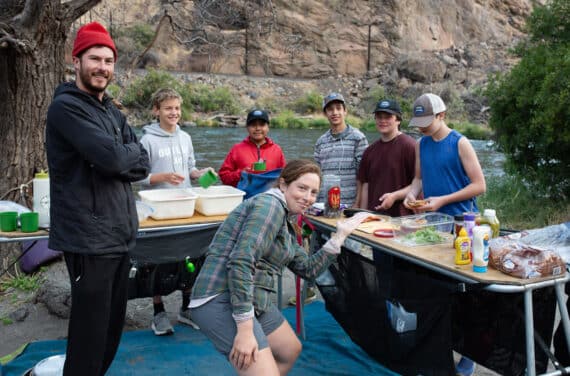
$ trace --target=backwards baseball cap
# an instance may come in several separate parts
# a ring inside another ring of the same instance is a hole
[[[255,120],[261,120],[268,124],[269,124],[269,116],[267,112],[262,110],[257,109],[253,109],[255,110],[250,111],[247,116],[246,125],[247,126],[252,122]]]
[[[398,102],[394,100],[384,99],[383,99],[378,102],[377,103],[375,109],[373,113],[382,112],[384,112],[396,115],[400,120],[402,116],[402,112],[400,106]]]
[[[105,46],[113,50],[115,61],[117,58],[117,51],[114,43],[111,37],[105,28],[97,22],[91,22],[81,27],[77,33],[72,52],[72,56],[77,56],[86,50],[94,46]]]
[[[345,100],[343,96],[341,94],[333,92],[329,94],[323,99],[322,106],[323,111],[325,111],[326,107],[332,102],[336,101],[341,102],[344,106],[345,104]]]
[[[408,125],[411,127],[419,127],[421,128],[429,126],[433,121],[436,115],[442,112],[446,111],[446,107],[442,99],[437,95],[430,93],[426,93],[417,98],[413,105],[413,117]]]

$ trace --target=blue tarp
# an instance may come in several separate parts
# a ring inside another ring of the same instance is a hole
[[[124,333],[115,359],[107,375],[135,375],[139,376],[150,375],[231,375],[235,373],[222,355],[217,352],[207,338],[200,332],[185,326],[176,325],[174,336],[156,337],[151,330],[128,331]],[[396,375],[368,356],[363,350],[353,343],[330,314],[326,311],[323,303],[315,302],[305,307],[305,324],[308,338],[303,341],[303,350],[294,367],[289,374],[293,376],[317,375]],[[32,342],[22,354],[0,369],[0,375],[11,376],[20,376],[44,358],[65,352],[66,340],[61,340]],[[287,308],[283,313],[294,328],[295,309]]]

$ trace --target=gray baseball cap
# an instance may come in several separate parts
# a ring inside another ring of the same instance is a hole
[[[322,106],[323,111],[325,111],[326,107],[332,102],[337,101],[343,103],[346,107],[346,103],[344,98],[341,94],[333,92],[329,94],[323,99]]]
[[[435,115],[446,111],[446,106],[441,97],[432,93],[426,93],[417,98],[413,105],[413,117],[408,125],[411,127],[419,127],[421,128],[429,126],[435,118]]]

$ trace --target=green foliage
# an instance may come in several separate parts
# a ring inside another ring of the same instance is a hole
[[[323,117],[315,117],[310,120],[310,125],[309,127],[313,129],[319,129],[328,128],[329,126],[329,124],[328,119],[327,119]]]
[[[189,114],[193,110],[189,100],[190,98],[188,90],[183,82],[179,80],[169,73],[164,71],[149,69],[146,75],[135,79],[126,89],[123,98],[119,98],[125,106],[131,106],[150,110],[152,105],[151,101],[153,93],[162,88],[171,88],[177,91],[182,97],[184,102],[182,108],[184,117],[185,113]]]
[[[329,127],[329,123],[327,119],[323,117],[300,117],[291,110],[285,110],[270,119],[270,124],[272,128],[306,129],[312,129],[327,128]]]
[[[372,131],[376,130],[376,123],[374,119],[366,119],[362,121],[360,129],[366,131]]]
[[[135,50],[143,50],[149,45],[153,38],[155,33],[153,29],[149,24],[145,23],[138,23],[132,26],[120,29],[119,29],[117,33],[119,37],[124,37],[128,38],[133,42]]]
[[[570,3],[566,0],[556,0],[549,3],[548,7],[536,7],[534,10],[527,23],[527,27],[531,36],[531,41],[538,43],[542,43],[542,41],[548,41],[548,43],[560,43],[567,44],[570,39],[570,24],[568,21],[570,18]]]
[[[470,139],[477,140],[489,140],[492,138],[493,132],[489,129],[479,125],[467,122],[458,122],[452,121],[448,123],[449,127],[456,130],[465,136]]]
[[[308,91],[305,95],[298,99],[291,105],[291,109],[296,112],[300,114],[305,114],[322,113],[322,104],[323,98],[321,94],[313,91]]]
[[[117,85],[117,84],[111,83],[113,84],[109,84],[106,90],[109,95],[113,98],[117,98],[121,90],[120,86]]]
[[[2,285],[2,289],[12,288],[24,291],[34,291],[38,289],[40,285],[41,281],[41,274],[37,273],[30,275],[26,275],[20,274],[14,277],[4,280],[0,284]]]
[[[262,98],[257,99],[254,107],[257,108],[263,109],[272,114],[278,113],[284,110],[284,105],[273,98],[275,97],[262,97]]]
[[[346,118],[346,123],[349,124],[354,127],[360,129],[363,122],[364,121],[360,118],[349,114]]]
[[[192,105],[198,110],[202,112],[220,111],[229,114],[237,114],[240,109],[239,105],[235,99],[235,97],[227,87],[220,87],[213,89],[206,85],[202,84],[196,84],[194,85],[188,85],[188,95]]]
[[[570,17],[570,6],[566,0],[553,0],[547,7],[536,7],[529,24],[531,41],[517,48],[522,60],[509,73],[495,76],[491,79],[486,92],[491,108],[490,126],[495,130],[498,143],[507,157],[507,170],[525,178],[525,181],[555,197],[569,198],[570,194],[570,109],[570,36],[568,21]]]
[[[3,325],[11,325],[13,322],[13,320],[7,317],[1,317],[0,320],[1,321]]]
[[[501,223],[501,228],[519,230],[537,228],[559,223],[565,222],[570,220],[570,204],[558,201],[543,195],[537,195],[536,188],[529,186],[522,178],[511,175],[487,178],[487,192],[478,199],[478,206],[481,211],[486,208],[496,209],[498,217]]]
[[[213,89],[206,85],[200,84],[188,84],[179,79],[167,72],[153,69],[149,69],[146,75],[135,80],[126,88],[123,98],[119,98],[124,105],[141,109],[148,109],[148,120],[152,115],[150,111],[152,105],[151,101],[153,93],[162,88],[171,88],[177,91],[183,97],[182,112],[182,121],[191,120],[191,116],[194,111],[209,112],[217,111],[229,114],[237,114],[240,108],[234,96],[228,88],[224,87],[220,87]]]

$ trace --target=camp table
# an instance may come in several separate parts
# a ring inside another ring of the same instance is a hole
[[[486,273],[477,273],[472,271],[472,265],[455,265],[454,260],[454,251],[449,243],[429,246],[413,247],[407,246],[390,238],[382,238],[356,229],[349,238],[369,246],[374,249],[405,260],[419,266],[451,278],[461,284],[475,284],[484,285],[483,289],[494,293],[523,294],[524,301],[525,344],[527,371],[527,375],[532,376],[536,375],[535,366],[534,329],[532,291],[554,286],[557,301],[567,343],[570,349],[570,321],[563,291],[565,285],[570,279],[570,272],[563,276],[528,279],[522,279],[510,276],[490,267]],[[336,230],[337,218],[329,218],[310,216],[310,221],[314,224],[316,233],[328,235]],[[556,371],[548,375],[561,375],[561,371]],[[565,367],[566,372],[570,371],[570,367]]]

